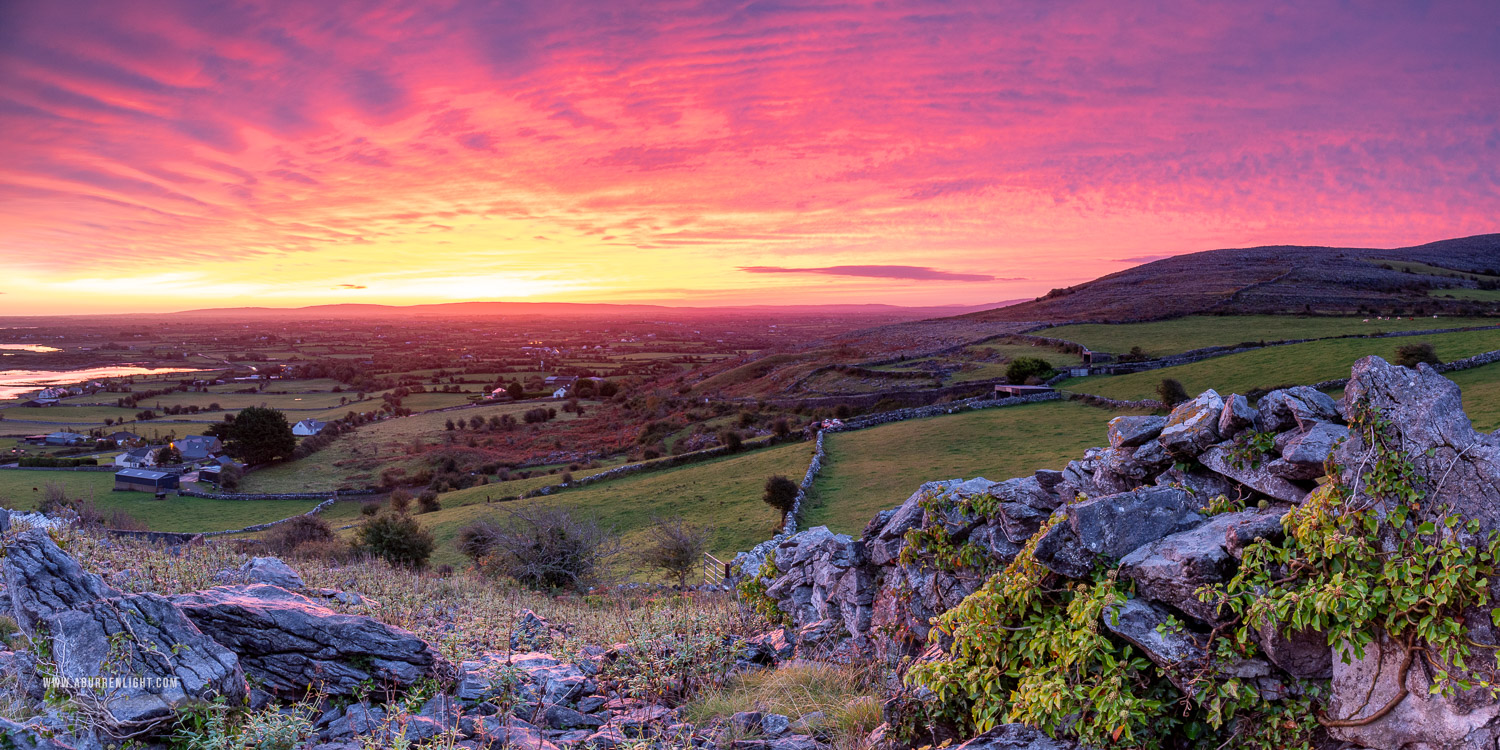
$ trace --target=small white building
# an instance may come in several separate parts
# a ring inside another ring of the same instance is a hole
[[[319,434],[326,427],[327,423],[319,420],[311,419],[305,419],[298,422],[293,426],[292,431],[294,435],[304,437]]]
[[[117,455],[114,460],[114,465],[121,468],[140,469],[153,467],[157,465],[156,454],[161,448],[147,446],[126,451]]]
[[[568,387],[561,387],[552,392],[552,398],[557,399],[562,399],[567,397]]]

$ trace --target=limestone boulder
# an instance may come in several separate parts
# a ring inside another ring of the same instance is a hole
[[[174,597],[171,601],[209,637],[238,655],[247,675],[254,677],[262,688],[276,694],[299,695],[312,685],[332,695],[351,695],[366,681],[398,690],[425,678],[447,679],[453,675],[453,668],[432,646],[410,632],[362,615],[340,614],[286,589],[262,584],[224,586]]]

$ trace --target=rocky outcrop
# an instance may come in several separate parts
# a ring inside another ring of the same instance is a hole
[[[813,639],[847,638],[882,655],[915,655],[927,641],[932,618],[952,608],[979,587],[990,572],[1003,568],[1050,517],[1058,517],[1037,545],[1036,558],[1057,575],[1080,579],[1100,565],[1115,565],[1132,554],[1127,573],[1170,606],[1206,624],[1219,621],[1193,594],[1197,586],[1222,580],[1236,568],[1243,547],[1260,538],[1280,538],[1280,517],[1289,503],[1303,502],[1335,447],[1347,439],[1341,409],[1324,394],[1304,387],[1268,393],[1258,408],[1238,394],[1223,398],[1211,390],[1174,408],[1169,416],[1120,416],[1109,422],[1106,447],[1092,448],[1062,468],[1000,482],[980,478],[927,483],[898,508],[876,514],[858,540],[820,528],[776,540],[748,558],[773,560],[779,573],[767,582],[767,592],[792,619],[787,640],[807,644]],[[1219,496],[1265,509],[1213,520],[1210,528],[1190,533],[1210,519],[1205,509]],[[936,550],[910,544],[910,539],[934,540],[965,553],[967,565],[940,560]],[[1255,453],[1271,443],[1254,431],[1278,429],[1270,453]],[[740,566],[741,575],[755,574],[759,561]]]
[[[1306,386],[1273,391],[1254,404],[1240,396],[1205,393],[1162,417],[1121,417],[1110,422],[1106,447],[1092,448],[1060,469],[1002,482],[981,479],[928,483],[899,507],[877,514],[858,540],[819,529],[780,542],[777,574],[767,588],[793,622],[786,634],[835,634],[885,657],[942,658],[943,638],[929,639],[933,619],[952,609],[1010,561],[1035,535],[1035,559],[1048,570],[1053,588],[1112,569],[1130,592],[1107,610],[1100,627],[1151,659],[1184,693],[1198,694],[1214,680],[1236,679],[1271,701],[1298,696],[1313,686],[1331,745],[1387,750],[1454,750],[1500,743],[1500,702],[1483,689],[1432,689],[1440,673],[1484,680],[1478,665],[1500,640],[1488,606],[1463,612],[1464,637],[1477,651],[1468,667],[1443,664],[1430,650],[1410,649],[1381,635],[1361,655],[1316,628],[1252,623],[1248,633],[1258,647],[1254,658],[1225,662],[1224,650],[1208,648],[1210,634],[1235,619],[1202,592],[1233,577],[1252,544],[1283,542],[1282,518],[1297,505],[1325,497],[1329,470],[1349,495],[1348,505],[1380,513],[1393,497],[1371,494],[1365,469],[1373,454],[1363,436],[1377,424],[1385,450],[1397,451],[1422,497],[1412,512],[1417,522],[1459,516],[1452,533],[1475,543],[1500,530],[1500,436],[1472,429],[1458,387],[1425,365],[1403,369],[1371,356],[1355,364],[1342,403]],[[1026,747],[1046,739],[1027,729],[1001,727],[966,746]],[[1491,602],[1500,601],[1500,577],[1491,577]],[[753,652],[766,662],[777,649],[764,645]],[[872,602],[867,631],[861,632],[865,602]]]
[[[155,594],[122,595],[104,584],[99,576],[87,572],[52,540],[46,530],[32,529],[5,540],[3,565],[9,594],[21,629],[30,638],[47,642],[59,689],[87,714],[95,725],[115,736],[131,736],[169,725],[181,707],[220,697],[232,702],[244,700],[248,690],[236,656],[208,637],[165,598]]]
[[[209,637],[238,654],[247,675],[253,677],[262,688],[279,695],[300,694],[312,686],[333,695],[350,695],[364,682],[399,690],[427,677],[442,679],[452,675],[452,667],[433,647],[411,633],[366,616],[340,614],[283,588],[262,584],[224,586],[174,597],[171,601]]]

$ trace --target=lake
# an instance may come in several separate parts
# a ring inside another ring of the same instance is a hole
[[[27,351],[25,352],[39,353],[58,352],[62,350],[51,346],[27,344],[0,344],[0,350]]]
[[[0,399],[15,399],[30,391],[52,385],[70,385],[95,380],[137,375],[148,375],[202,371],[195,368],[151,368],[135,366],[111,366],[86,369],[49,371],[43,370],[0,370]]]

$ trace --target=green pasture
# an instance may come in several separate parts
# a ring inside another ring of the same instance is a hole
[[[1392,359],[1398,346],[1420,342],[1432,343],[1439,358],[1447,362],[1500,348],[1500,330],[1483,330],[1434,335],[1373,339],[1335,339],[1272,347],[1209,359],[1184,365],[1124,375],[1076,379],[1063,382],[1062,388],[1120,399],[1135,400],[1155,397],[1157,387],[1163,378],[1178,379],[1191,395],[1212,388],[1224,394],[1288,384],[1309,384],[1348,376],[1351,365],[1363,356],[1374,355]]]
[[[1164,356],[1212,346],[1230,346],[1244,342],[1313,339],[1414,330],[1425,330],[1500,325],[1500,318],[1423,317],[1391,320],[1357,317],[1306,317],[1261,315],[1257,316],[1192,316],[1165,321],[1121,324],[1080,324],[1052,327],[1036,334],[1080,343],[1090,350],[1122,354],[1137,346],[1150,356]]]

